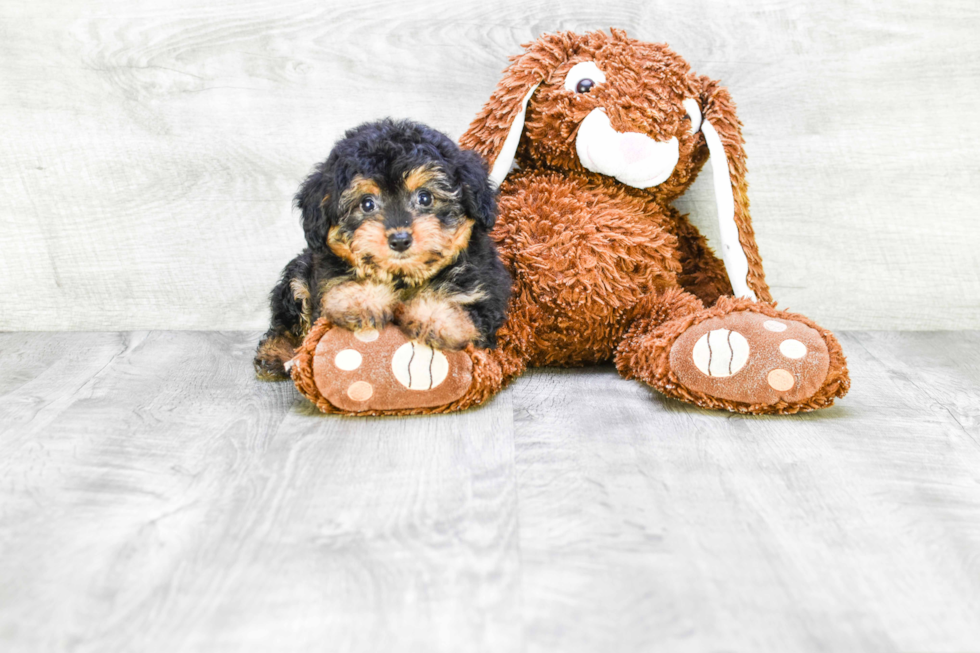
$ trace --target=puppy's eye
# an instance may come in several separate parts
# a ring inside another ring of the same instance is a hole
[[[583,93],[589,93],[593,88],[602,83],[606,82],[606,76],[593,61],[586,61],[577,63],[570,69],[565,78],[564,83],[564,87],[568,92]]]
[[[417,200],[420,206],[427,207],[432,204],[432,196],[428,191],[424,190],[420,190],[417,195]]]
[[[361,210],[365,213],[369,213],[373,212],[376,208],[376,204],[374,198],[370,196],[367,196],[362,199],[360,204]]]

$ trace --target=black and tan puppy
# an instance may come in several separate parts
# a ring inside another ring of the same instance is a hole
[[[495,347],[495,333],[503,322],[511,282],[487,233],[496,219],[496,197],[483,160],[477,153],[461,149],[444,134],[415,122],[384,120],[352,128],[302,185],[296,197],[308,247],[287,265],[271,296],[272,323],[259,345],[253,364],[260,379],[287,379],[286,364],[319,316],[350,330],[380,328],[393,321],[411,338],[444,350],[460,349],[471,343],[481,347]]]

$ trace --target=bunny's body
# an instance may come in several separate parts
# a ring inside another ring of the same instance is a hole
[[[514,302],[511,307],[512,325],[527,324],[522,341],[529,364],[572,366],[610,361],[640,301],[660,289],[678,285],[682,271],[680,247],[673,228],[679,217],[672,209],[665,211],[640,192],[613,192],[586,174],[560,174],[549,171],[522,170],[511,174],[501,189],[500,204],[502,219],[491,235],[497,241],[504,263],[515,275]]]

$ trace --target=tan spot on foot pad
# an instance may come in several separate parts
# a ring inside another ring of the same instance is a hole
[[[372,385],[364,381],[358,381],[353,383],[348,387],[347,392],[348,397],[354,401],[360,402],[368,400],[372,396],[374,391]]]
[[[352,412],[433,407],[448,404],[464,395],[472,383],[472,361],[467,353],[459,351],[445,352],[433,349],[424,344],[410,341],[397,326],[390,325],[379,331],[372,329],[354,332],[335,326],[320,339],[314,354],[313,367],[314,381],[320,393],[337,408]]]
[[[793,376],[789,371],[782,369],[775,369],[770,372],[767,377],[767,382],[774,390],[781,391],[785,391],[791,389],[795,383],[795,380]]]
[[[773,404],[780,400],[791,402],[804,400],[818,390],[826,378],[829,365],[829,356],[826,344],[818,332],[804,324],[790,320],[776,319],[750,311],[740,311],[705,321],[690,328],[675,341],[670,353],[670,364],[683,386],[716,398],[754,404]]]

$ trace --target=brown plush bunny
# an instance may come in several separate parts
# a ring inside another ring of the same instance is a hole
[[[382,347],[361,352],[372,363],[359,370],[339,370],[334,362],[339,349],[357,341],[322,321],[314,327],[295,359],[292,374],[299,388],[324,411],[366,414],[397,414],[459,410],[483,402],[529,366],[576,366],[613,360],[623,377],[640,379],[667,395],[701,406],[750,413],[792,413],[826,407],[849,390],[844,354],[833,334],[802,316],[777,310],[767,287],[748,211],[745,156],[739,122],[730,94],[716,82],[697,74],[666,45],[635,41],[614,28],[609,36],[601,32],[545,34],[514,59],[489,100],[459,142],[485,156],[500,187],[500,216],[492,235],[515,283],[508,316],[494,350],[469,349],[444,354],[387,333]],[[718,259],[698,231],[670,205],[692,182],[711,155],[723,259]],[[360,401],[346,390],[366,383],[379,391]]]

